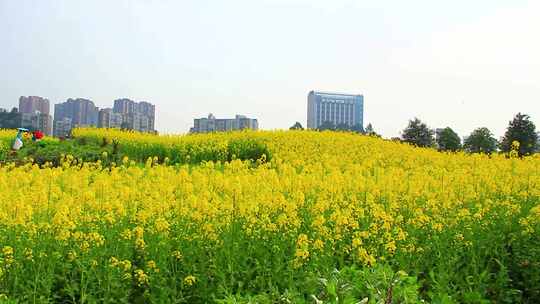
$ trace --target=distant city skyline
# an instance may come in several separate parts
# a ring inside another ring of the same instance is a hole
[[[398,136],[412,118],[419,117],[432,128],[452,127],[462,137],[479,127],[488,127],[498,139],[517,112],[527,113],[538,126],[540,121],[540,40],[539,1],[529,0],[431,1],[286,0],[232,1],[128,1],[6,0],[0,2],[0,55],[0,107],[9,110],[16,105],[19,96],[37,95],[49,99],[52,104],[79,97],[91,100],[100,108],[110,107],[111,101],[121,96],[151,101],[156,107],[156,129],[161,133],[187,133],[195,117],[202,117],[210,111],[219,117],[233,117],[237,113],[259,118],[260,129],[287,129],[297,121],[307,126],[305,96],[311,90],[362,93],[365,98],[364,126],[371,122],[376,131],[386,137]]]
[[[152,133],[156,132],[155,125],[155,105],[145,101],[137,102],[127,98],[115,99],[112,107],[102,108],[97,107],[93,101],[85,98],[69,98],[64,102],[54,104],[54,116],[50,114],[50,103],[48,99],[41,96],[20,96],[18,105],[7,109],[0,108],[0,128],[27,128],[33,130],[41,130],[47,135],[53,135],[57,137],[68,136],[73,128],[80,127],[119,128]]]

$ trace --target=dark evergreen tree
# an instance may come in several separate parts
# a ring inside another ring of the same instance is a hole
[[[464,146],[465,150],[471,153],[484,153],[489,154],[495,152],[497,148],[497,140],[493,136],[493,135],[489,129],[484,127],[485,128],[479,128],[475,130],[469,135],[464,142]]]
[[[296,122],[291,128],[290,126],[290,130],[304,130],[304,129],[300,122]]]
[[[518,113],[510,123],[505,134],[501,141],[500,147],[503,152],[508,152],[512,150],[512,144],[514,141],[519,142],[519,148],[518,152],[519,156],[523,156],[532,154],[536,151],[536,147],[538,143],[538,134],[536,133],[536,129],[535,124],[531,121],[529,116],[525,114]]]
[[[434,147],[434,132],[424,123],[417,118],[409,121],[407,128],[403,132],[402,137],[403,141],[419,147]]]
[[[441,151],[453,151],[453,152],[457,151],[461,149],[461,140],[457,133],[454,131],[449,127],[445,128],[437,134],[437,141],[438,149]]]
[[[376,133],[371,123],[370,124],[369,122],[364,131],[364,134],[370,136],[381,137],[380,135]]]

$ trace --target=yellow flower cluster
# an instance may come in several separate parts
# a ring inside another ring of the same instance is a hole
[[[308,260],[310,255],[309,250],[309,243],[310,243],[307,235],[305,234],[300,234],[298,237],[296,244],[296,248],[294,264],[296,268],[297,268],[303,265],[304,261]]]
[[[4,246],[2,250],[2,258],[0,261],[0,266],[1,266],[7,269],[8,268],[14,263],[14,249],[10,246]],[[0,273],[1,275],[1,271]]]
[[[140,286],[147,285],[149,282],[149,276],[141,269],[136,269],[134,272],[134,274],[136,281],[139,287]]]
[[[184,277],[184,284],[188,286],[193,286],[196,282],[196,277],[195,277],[191,275]]]

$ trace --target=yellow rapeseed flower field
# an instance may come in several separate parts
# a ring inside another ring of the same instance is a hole
[[[431,302],[438,303],[533,302],[540,294],[540,157],[519,158],[496,155],[448,154],[350,133],[295,131],[249,132],[178,136],[160,136],[111,130],[79,129],[73,135],[91,142],[113,141],[127,152],[120,163],[105,166],[102,162],[83,163],[67,156],[59,166],[28,164],[18,166],[6,164],[0,166],[0,297],[26,303],[98,303],[208,303],[316,303],[356,303],[366,298],[373,304],[380,297],[402,303]],[[268,161],[225,160],[228,142],[247,139],[264,144],[271,154]],[[190,162],[190,156],[217,155],[212,161]],[[379,271],[391,274],[384,288],[377,289],[377,284],[386,282],[386,276],[378,276]],[[155,152],[156,158],[143,162],[130,160],[147,158]],[[12,132],[0,131],[0,138],[12,136]],[[167,162],[175,156],[177,160],[173,165]],[[363,275],[348,275],[355,270]],[[348,297],[358,301],[342,302]]]

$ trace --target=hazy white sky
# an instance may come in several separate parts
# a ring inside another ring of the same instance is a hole
[[[48,98],[54,105],[71,97],[90,98],[100,107],[111,106],[114,99],[123,97],[156,103],[157,127],[160,132],[186,133],[196,117],[202,117],[211,112],[220,117],[232,116],[236,113],[258,118],[262,129],[286,129],[297,121],[306,124],[307,95],[310,89],[364,94],[365,99],[365,123],[372,122],[377,131],[388,137],[397,136],[411,118],[417,116],[433,127],[451,126],[462,136],[478,127],[487,126],[499,137],[514,114],[520,111],[530,114],[540,128],[540,1],[512,0],[435,0],[384,1],[322,0],[193,0],[189,1],[143,0],[136,1],[108,0],[79,1],[73,0],[0,0],[0,108],[16,106],[20,95],[38,95]]]

